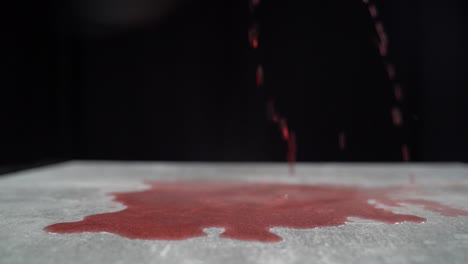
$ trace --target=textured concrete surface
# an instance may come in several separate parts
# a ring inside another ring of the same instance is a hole
[[[321,184],[340,184],[373,187],[381,187],[408,184],[413,174],[417,186],[423,186],[432,193],[429,197],[421,193],[414,196],[440,202],[454,207],[468,210],[468,166],[460,164],[377,165],[361,164],[357,165],[337,164],[298,164],[296,175],[289,176],[287,166],[276,164],[212,164],[85,162],[72,162],[16,173],[0,178],[0,263],[217,263],[439,263],[468,263],[468,217],[445,217],[415,206],[409,206],[392,210],[397,213],[414,213],[427,219],[426,223],[404,223],[393,225],[354,218],[342,226],[301,230],[274,227],[273,231],[285,240],[276,243],[249,242],[218,238],[223,228],[206,228],[207,237],[177,241],[133,240],[106,233],[53,234],[43,231],[44,227],[54,223],[76,221],[90,214],[122,210],[123,206],[112,201],[107,192],[142,190],[146,188],[143,180],[192,180],[205,179],[246,181]]]

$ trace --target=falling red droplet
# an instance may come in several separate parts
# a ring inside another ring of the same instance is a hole
[[[289,138],[289,132],[288,127],[286,121],[287,120],[282,119],[281,122],[281,127],[282,135],[284,140],[288,140]]]
[[[259,29],[257,24],[253,24],[248,33],[249,39],[249,40],[251,44],[254,49],[258,48],[258,37]]]
[[[292,174],[294,174],[294,169],[296,158],[296,139],[294,133],[290,131],[289,127],[288,127],[286,119],[282,118],[280,122],[280,126],[282,134],[283,139],[286,141],[287,145],[287,158],[289,165],[291,175]]]
[[[346,133],[344,132],[340,132],[338,137],[339,145],[340,150],[344,150],[346,147]]]
[[[377,9],[375,5],[370,5],[369,7],[369,11],[371,15],[373,18],[377,18],[378,14],[378,13]]]
[[[391,114],[393,123],[395,126],[400,127],[402,125],[403,121],[401,112],[399,108],[397,107],[393,107],[391,110]]]
[[[267,102],[267,118],[277,124],[280,123],[279,126],[283,138],[287,143],[288,149],[287,158],[289,162],[291,174],[295,173],[294,172],[294,167],[296,156],[296,143],[294,135],[290,136],[291,132],[289,128],[286,123],[285,119],[281,118],[280,120],[280,114],[275,111],[273,103],[273,99]],[[253,49],[257,49],[259,44],[258,35],[259,37],[259,25],[255,22],[256,20],[253,16],[251,21],[254,21],[250,28],[248,33],[249,41]],[[257,88],[261,88],[264,83],[264,76],[263,67],[259,64],[256,70],[256,84]],[[260,0],[251,0],[250,4],[251,11],[251,15],[255,16],[255,11],[256,7],[260,4]]]
[[[380,22],[376,22],[375,25],[376,30],[379,37],[379,51],[381,56],[383,57],[387,56],[388,50],[388,39],[386,34],[384,28],[383,24]]]
[[[266,108],[267,116],[268,120],[270,120],[276,123],[278,122],[278,117],[277,113],[276,113],[274,108],[274,104],[273,100],[269,100],[266,104]]]
[[[256,38],[252,40],[252,46],[254,49],[258,48],[258,38],[257,40]]]
[[[376,30],[379,37],[382,42],[386,41],[387,37],[386,39],[386,34],[382,22],[376,22],[375,25]]]
[[[404,208],[403,204],[421,206],[425,209],[446,216],[468,216],[468,211],[453,208],[434,202],[421,199],[402,199],[394,197],[406,191],[404,187],[380,188],[368,189],[348,186],[306,185],[296,185],[265,183],[254,184],[250,183],[176,182],[148,182],[151,188],[147,190],[123,193],[113,193],[114,201],[121,203],[127,207],[121,211],[91,215],[80,221],[54,224],[44,228],[47,232],[58,233],[107,232],[134,239],[176,240],[207,236],[202,229],[215,227],[226,229],[219,237],[232,239],[270,242],[281,241],[281,237],[271,232],[271,228],[275,227],[305,229],[343,225],[350,221],[348,217],[354,217],[392,224],[402,222],[425,222],[424,218],[415,215],[395,213],[388,209],[378,208],[376,204],[369,204],[369,199],[383,205]]]
[[[394,87],[394,93],[395,99],[399,102],[401,102],[403,98],[403,95],[401,87],[399,84],[396,84]]]
[[[408,145],[404,144],[403,144],[401,148],[402,156],[403,161],[410,161],[410,151]]]
[[[261,1],[259,0],[253,0],[251,1],[251,5],[254,9],[255,8],[259,5]]]
[[[368,7],[370,15],[374,18],[374,23],[375,29],[379,38],[378,45],[379,52],[384,61],[386,61],[385,58],[388,54],[388,44],[389,40],[383,24],[381,21],[376,21],[378,16],[378,11],[377,6],[373,4],[369,4],[369,0],[362,0]],[[391,110],[391,117],[394,125],[398,127],[403,124],[403,120],[402,116],[401,111],[398,107],[393,107]],[[396,76],[396,72],[395,67],[391,64],[387,64],[386,69],[388,77],[390,81],[395,81]],[[394,95],[397,102],[401,103],[403,96],[402,90],[400,84],[394,84]],[[410,161],[410,156],[409,149],[407,145],[403,144],[401,149],[402,155],[402,159],[405,161]]]
[[[260,88],[263,84],[263,67],[260,65],[257,66],[256,75],[256,81],[257,87],[259,87]]]
[[[392,64],[388,64],[387,66],[387,70],[388,76],[390,80],[394,80],[395,79],[395,75],[396,75],[394,66]]]
[[[288,143],[288,159],[290,174],[294,174],[295,172],[296,151],[296,141],[295,134],[293,133],[291,133],[290,137],[287,143]]]
[[[290,139],[289,138],[289,132],[287,128],[288,127],[283,127],[282,130],[283,138],[286,140]]]
[[[387,49],[387,45],[384,43],[380,43],[379,46],[379,51],[382,57],[385,57],[386,56],[388,52]]]
[[[272,120],[274,123],[278,123],[279,119],[277,114],[274,114]]]

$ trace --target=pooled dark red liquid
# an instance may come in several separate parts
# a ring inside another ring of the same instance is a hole
[[[400,207],[404,204],[411,204],[447,216],[468,216],[467,211],[452,208],[435,202],[418,199],[405,199],[391,198],[395,195],[401,195],[405,188],[384,188],[368,189],[345,186],[326,186],[275,184],[266,183],[258,184],[240,183],[148,182],[151,188],[144,191],[121,193],[113,193],[114,201],[124,204],[127,208],[121,211],[88,216],[81,221],[55,224],[45,228],[48,232],[61,233],[107,232],[134,239],[146,239],[177,240],[205,236],[203,229],[217,227],[226,229],[220,236],[224,238],[270,242],[280,241],[281,237],[270,232],[270,228],[282,227],[303,229],[344,225],[349,217],[355,217],[388,223],[411,222],[425,222],[424,218],[415,215],[397,214],[370,204],[368,200],[373,200],[382,205]]]

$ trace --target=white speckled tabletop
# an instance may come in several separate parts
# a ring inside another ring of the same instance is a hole
[[[396,208],[386,208],[394,213],[413,214],[428,219],[423,223],[410,223],[388,224],[367,219],[351,218],[343,225],[308,229],[272,228],[271,231],[282,238],[280,242],[269,243],[220,238],[223,228],[205,228],[206,236],[181,240],[145,240],[131,239],[107,232],[60,234],[45,232],[44,228],[55,223],[78,221],[89,215],[122,210],[125,206],[112,200],[109,192],[127,192],[148,189],[144,181],[153,180],[203,180],[305,184],[349,185],[370,188],[408,185],[422,187],[426,192],[411,193],[411,197],[436,202],[454,208],[468,210],[468,166],[460,164],[297,164],[295,175],[290,176],[286,164],[233,163],[229,164],[194,163],[104,162],[82,162],[76,161],[10,174],[0,178],[0,263],[216,263],[450,263],[468,263],[468,216],[449,217],[426,209],[420,206],[408,205]]]

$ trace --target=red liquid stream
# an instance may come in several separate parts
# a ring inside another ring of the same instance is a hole
[[[275,109],[273,100],[271,99],[267,102],[266,102],[271,120],[277,125],[281,132],[282,139],[286,142],[287,146],[287,159],[288,161],[290,174],[294,174],[294,169],[296,158],[296,138],[294,132],[290,128],[287,123],[286,118],[282,117]],[[260,0],[250,0],[250,9],[253,22],[248,32],[249,40],[251,47],[255,50],[259,48],[259,36],[260,32],[259,25],[256,21],[255,13],[257,9],[261,2]],[[264,73],[262,64],[258,63],[256,70],[256,86],[259,90],[264,88]]]
[[[149,182],[150,189],[143,191],[120,193],[113,193],[114,200],[128,207],[121,211],[87,216],[81,221],[55,224],[45,228],[46,231],[56,233],[106,232],[133,239],[178,240],[206,236],[202,229],[216,227],[226,229],[220,236],[224,238],[255,241],[272,242],[283,240],[277,235],[270,232],[270,228],[277,227],[295,228],[300,229],[339,226],[348,222],[348,217],[355,217],[387,223],[412,222],[420,223],[425,221],[423,217],[407,214],[396,214],[389,210],[378,208],[367,201],[371,199],[380,204],[398,208],[405,204],[415,205],[446,216],[468,216],[467,211],[452,208],[436,202],[419,199],[395,199],[390,196],[400,194],[406,190],[402,187],[368,189],[345,186],[272,184],[267,182],[262,184],[173,182]]]
[[[373,2],[375,1],[362,0],[367,7],[372,18],[374,22],[374,26],[377,33],[378,39],[377,44],[381,58],[384,63],[386,67],[387,76],[390,82],[392,82],[394,94],[396,105],[391,108],[390,112],[392,120],[394,126],[398,128],[402,128],[404,121],[401,111],[401,105],[403,98],[403,94],[401,86],[396,77],[396,70],[394,65],[389,62],[388,55],[389,38],[387,34],[384,26],[382,22],[379,17],[379,12],[377,7]],[[401,149],[401,156],[403,161],[410,161],[411,159],[409,146],[402,142]]]

